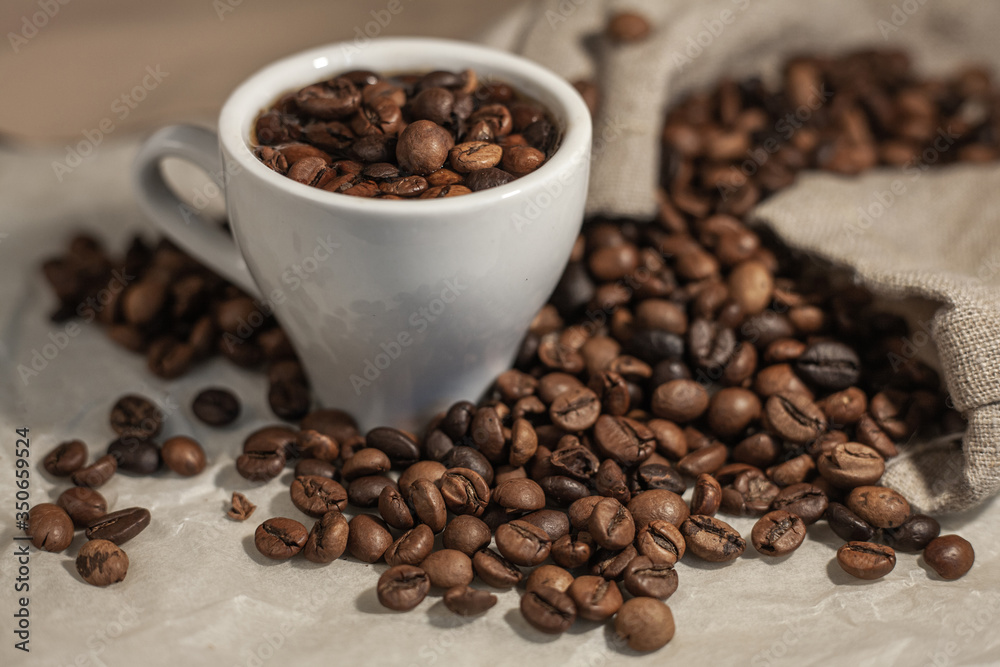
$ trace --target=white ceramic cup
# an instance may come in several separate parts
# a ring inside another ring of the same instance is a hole
[[[272,310],[298,352],[320,404],[350,411],[365,429],[384,424],[413,429],[458,399],[476,400],[513,361],[530,321],[554,289],[580,229],[587,189],[592,128],[587,106],[571,85],[545,68],[514,55],[472,44],[434,39],[374,39],[366,45],[333,44],[285,58],[254,74],[234,91],[223,106],[216,133],[190,126],[172,126],[153,134],[137,155],[134,181],[144,212],[179,246],[253,296],[264,314]],[[499,187],[457,197],[428,200],[376,200],[331,193],[300,184],[265,167],[251,152],[249,138],[256,116],[284,93],[356,68],[382,72],[459,70],[473,68],[482,80],[503,80],[547,107],[563,134],[557,152],[535,172]],[[233,238],[201,219],[166,186],[159,165],[165,157],[179,157],[199,165],[224,191]],[[251,335],[261,318],[250,318],[243,332]],[[242,344],[238,335],[224,344]]]

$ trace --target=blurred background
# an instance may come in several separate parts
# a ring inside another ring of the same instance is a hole
[[[115,135],[152,130],[163,124],[186,121],[212,122],[226,97],[243,79],[274,59],[326,43],[374,36],[419,35],[472,40],[524,0],[483,1],[457,0],[298,0],[290,2],[242,0],[4,0],[0,5],[0,23],[6,44],[0,47],[0,80],[4,85],[5,104],[0,105],[0,136],[16,144],[45,145],[80,139],[81,133],[111,119]]]

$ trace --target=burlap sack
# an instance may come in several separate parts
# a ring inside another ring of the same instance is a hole
[[[864,46],[907,49],[921,74],[944,74],[972,61],[999,68],[1000,13],[993,4],[964,0],[936,4],[925,0],[841,0],[821,3],[790,0],[549,0],[529,5],[492,31],[487,40],[542,62],[569,79],[591,78],[598,82],[604,99],[595,121],[595,150],[588,213],[651,219],[655,212],[661,124],[665,108],[692,90],[708,87],[721,78],[759,75],[772,80],[785,58],[796,53],[838,53]],[[921,173],[879,218],[869,224],[859,217],[858,208],[870,206],[873,196],[902,177],[902,172],[878,171],[849,180],[826,174],[806,174],[796,185],[761,204],[752,219],[773,227],[786,242],[849,268],[876,293],[894,297],[924,296],[941,304],[927,327],[941,359],[941,373],[957,407],[969,420],[960,451],[946,441],[911,446],[889,466],[885,479],[925,512],[949,512],[968,508],[997,492],[1000,482],[1000,237],[1000,175],[996,167],[962,166]],[[629,8],[648,16],[654,28],[649,38],[633,45],[614,45],[602,34],[608,15]]]

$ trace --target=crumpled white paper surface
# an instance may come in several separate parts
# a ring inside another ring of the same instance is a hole
[[[976,566],[960,581],[944,582],[914,554],[899,554],[895,570],[879,582],[861,582],[842,572],[833,557],[841,541],[823,524],[810,527],[808,540],[793,555],[775,560],[760,557],[751,546],[738,561],[718,566],[687,557],[677,566],[680,586],[669,602],[676,620],[676,637],[663,650],[642,656],[622,647],[606,624],[578,621],[566,635],[551,638],[530,628],[519,615],[517,591],[498,592],[499,604],[482,617],[467,620],[450,614],[435,591],[413,612],[398,614],[380,607],[373,588],[385,565],[368,565],[346,558],[324,566],[301,560],[270,562],[255,552],[252,535],[258,523],[271,516],[288,516],[312,525],[291,503],[287,491],[291,470],[269,484],[251,484],[235,473],[234,460],[247,433],[275,420],[266,405],[266,378],[217,358],[177,381],[162,381],[146,372],[144,359],[116,347],[96,326],[82,326],[36,376],[23,383],[17,369],[67,328],[46,319],[56,303],[37,268],[41,259],[61,252],[70,233],[80,227],[96,231],[114,253],[121,252],[130,234],[146,228],[127,184],[135,141],[110,143],[58,182],[50,164],[61,152],[0,153],[0,438],[3,443],[0,486],[1,665],[179,665],[253,666],[297,664],[526,665],[702,664],[707,665],[990,665],[1000,661],[1000,500],[972,512],[941,518],[944,533],[961,533],[976,547]],[[142,505],[152,512],[151,526],[124,546],[131,563],[126,581],[102,590],[83,583],[73,562],[85,537],[79,533],[70,548],[58,555],[30,549],[29,593],[14,593],[18,569],[13,521],[15,428],[30,428],[31,502],[52,502],[70,483],[46,475],[39,464],[54,445],[69,438],[84,439],[95,459],[113,438],[107,416],[116,398],[133,391],[159,401],[167,416],[162,438],[187,433],[202,442],[211,463],[200,476],[185,479],[164,471],[149,479],[120,473],[100,490],[113,510]],[[229,386],[243,399],[244,412],[232,427],[213,430],[194,419],[189,404],[198,390],[210,385]],[[14,650],[17,597],[30,599],[30,654]],[[234,522],[224,515],[232,491],[242,491],[259,507],[249,522]],[[723,517],[748,537],[753,520]]]

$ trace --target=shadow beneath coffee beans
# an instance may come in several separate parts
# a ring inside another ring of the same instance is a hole
[[[809,526],[807,540],[821,544],[827,547],[835,553],[845,543],[844,539],[837,536],[825,521],[821,521]]]
[[[384,614],[395,614],[402,613],[388,609],[381,604],[378,599],[375,585],[370,586],[355,598],[355,608],[362,613],[383,615]]]
[[[927,563],[922,554],[917,559],[917,563],[926,573],[929,580],[939,582],[949,581],[942,577]]]
[[[711,571],[718,570],[731,566],[740,559],[724,562],[711,562],[693,556],[690,558],[685,558],[682,560],[682,564],[700,570],[707,570]],[[742,558],[746,556],[745,555],[740,557]]]
[[[445,607],[443,600],[439,598],[433,602],[427,610],[427,620],[433,626],[442,629],[459,629],[464,627],[486,615],[484,614],[478,614],[474,616],[461,616],[452,612]]]
[[[827,574],[832,583],[838,585],[861,586],[866,586],[876,584],[884,578],[873,580],[868,580],[857,578],[843,570],[835,557],[830,560],[827,566]],[[891,576],[891,572],[886,576]]]
[[[246,492],[250,490],[258,489],[263,485],[259,482],[253,482],[242,477],[237,471],[234,464],[226,464],[220,469],[215,478],[215,483],[218,488],[233,491]]]
[[[578,617],[571,627],[567,630],[565,634],[570,635],[579,635],[589,633],[608,622],[608,621],[603,622],[586,620]]]
[[[549,643],[558,640],[561,635],[552,635],[544,633],[535,629],[526,622],[519,609],[511,609],[503,616],[514,631],[524,640],[535,643]]]
[[[288,559],[282,560],[278,560],[265,557],[256,547],[254,534],[245,536],[242,542],[244,549],[248,556],[258,564],[266,566],[273,566],[286,563]]]
[[[86,583],[84,579],[80,575],[76,567],[76,561],[72,558],[66,558],[61,561],[62,566],[77,582]],[[77,549],[73,551],[79,551]]]
[[[776,557],[770,556],[766,556],[756,550],[753,546],[749,546],[741,557],[740,559],[760,561],[769,566],[781,565],[787,562],[791,556],[796,552],[793,551],[781,556]]]
[[[613,618],[604,624],[604,635],[607,648],[615,653],[625,656],[632,656],[636,657],[649,655],[649,652],[642,652],[631,649],[628,645],[626,639],[617,634],[614,628]]]

